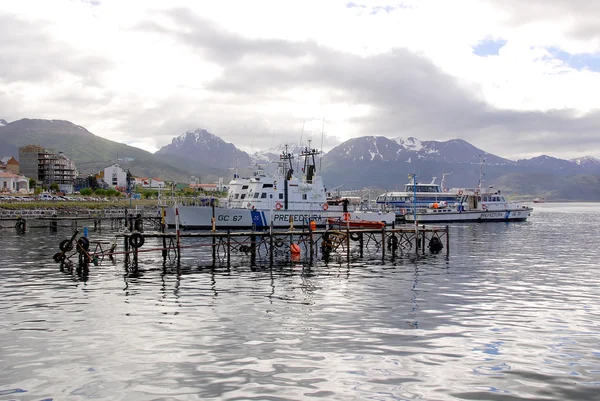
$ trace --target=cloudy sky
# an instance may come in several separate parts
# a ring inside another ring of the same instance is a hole
[[[120,0],[2,0],[0,6],[0,117],[10,122],[22,118],[64,119],[85,127],[96,135],[154,151],[189,129],[203,128],[249,152],[312,138],[314,146],[328,150],[349,138],[370,135],[413,137],[423,140],[464,139],[488,152],[514,160],[545,154],[563,158],[591,155],[600,158],[600,2],[592,0],[464,0],[356,1],[318,0],[288,1]]]

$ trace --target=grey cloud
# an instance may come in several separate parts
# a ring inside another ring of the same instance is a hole
[[[212,21],[198,15],[187,9],[178,8],[164,12],[157,12],[156,15],[168,18],[177,26],[182,28],[175,30],[162,25],[156,20],[140,22],[135,29],[145,32],[170,35],[180,42],[201,51],[209,58],[215,61],[224,63],[240,61],[247,54],[260,55],[277,55],[287,57],[298,57],[305,53],[301,44],[297,42],[292,47],[288,41],[273,39],[262,39],[248,40],[237,34],[231,33]]]
[[[401,49],[370,57],[362,57],[334,50],[311,41],[261,40],[244,38],[184,9],[177,9],[137,25],[135,29],[144,33],[169,37],[222,68],[222,75],[203,88],[177,88],[153,108],[147,108],[145,99],[134,94],[121,94],[118,89],[97,89],[95,93],[78,93],[77,88],[45,100],[46,105],[34,109],[15,94],[0,91],[0,110],[9,113],[0,116],[9,120],[26,117],[39,118],[60,118],[81,122],[103,119],[116,121],[115,132],[93,132],[116,139],[117,131],[121,140],[155,136],[159,147],[171,142],[172,137],[191,129],[204,128],[239,147],[262,149],[287,143],[299,143],[302,121],[325,118],[324,148],[338,145],[338,140],[328,135],[327,116],[304,115],[300,114],[274,116],[258,114],[252,106],[288,101],[281,96],[282,91],[318,89],[327,95],[324,101],[333,104],[365,105],[370,107],[370,115],[353,117],[350,121],[358,130],[358,135],[413,136],[423,140],[462,138],[489,152],[514,159],[528,152],[554,154],[570,149],[586,149],[600,156],[596,131],[600,131],[600,114],[596,111],[578,117],[570,110],[535,112],[496,109],[483,101],[476,87],[467,87],[443,72],[428,60]],[[78,56],[76,51],[54,41],[43,26],[0,14],[0,82],[28,81],[40,85],[53,78],[55,71],[64,71],[93,79],[112,65],[101,57],[97,63],[88,55]],[[320,132],[312,132],[313,145],[320,147]],[[247,60],[276,60],[258,65]],[[20,49],[15,43],[27,44],[27,49]],[[165,17],[170,24],[161,24]]]
[[[368,57],[362,57],[333,50],[310,41],[298,42],[278,40],[259,40],[247,39],[227,31],[187,10],[179,10],[166,14],[178,28],[155,27],[153,31],[170,36],[193,49],[202,51],[207,60],[219,65],[224,73],[205,89],[230,96],[234,103],[242,100],[255,103],[267,99],[276,99],[283,90],[316,88],[326,91],[332,104],[338,102],[368,105],[373,110],[370,116],[353,118],[352,122],[360,128],[360,135],[416,136],[422,139],[440,139],[463,138],[491,152],[497,151],[506,157],[535,149],[547,153],[576,147],[578,143],[587,143],[590,149],[599,152],[594,135],[600,128],[600,116],[596,111],[578,118],[572,110],[557,110],[546,112],[530,112],[496,109],[483,101],[478,88],[465,87],[452,77],[446,74],[428,60],[402,49],[397,49],[385,54]],[[247,62],[250,56],[284,61],[285,68],[276,63],[258,65]],[[241,130],[237,123],[224,118],[221,124],[231,130]],[[561,2],[555,1],[556,8],[565,5]],[[243,103],[232,108],[243,110]],[[216,120],[209,112],[205,118]],[[531,6],[535,15],[536,1]],[[306,59],[315,61],[307,64]],[[224,112],[228,106],[222,105]]]
[[[41,21],[31,21],[7,14],[0,13],[0,81],[11,82],[23,81],[40,83],[55,78],[61,73],[68,73],[79,77],[85,86],[99,86],[100,74],[113,65],[108,59],[90,54],[82,53],[80,49],[74,49],[52,38],[47,24]]]

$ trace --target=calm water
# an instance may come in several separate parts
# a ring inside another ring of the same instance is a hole
[[[6,229],[0,230],[2,257],[0,261],[0,400],[294,400],[315,398],[345,400],[600,400],[600,204],[539,204],[527,223],[476,223],[451,226],[451,257],[405,258],[383,264],[376,260],[353,263],[320,263],[309,269],[298,264],[270,269],[243,267],[200,268],[203,253],[185,250],[182,269],[164,268],[157,254],[143,254],[139,275],[127,275],[121,259],[92,268],[85,282],[74,273],[62,272],[51,259],[60,241],[71,233],[66,227],[51,235],[47,229],[33,229],[23,236]],[[111,238],[111,233],[90,233],[92,239]]]

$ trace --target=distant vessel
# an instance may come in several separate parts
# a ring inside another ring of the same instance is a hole
[[[533,203],[545,203],[545,199],[543,198],[534,198],[533,201]]]
[[[293,156],[285,150],[280,156],[278,168],[274,175],[268,177],[260,171],[250,178],[240,178],[235,175],[229,186],[228,197],[223,207],[213,202],[208,206],[190,206],[178,205],[167,212],[167,224],[171,227],[175,226],[177,213],[180,227],[184,229],[194,229],[211,228],[214,222],[215,228],[249,228],[288,227],[292,224],[296,227],[308,227],[311,221],[320,226],[327,225],[327,218],[383,222],[390,225],[395,219],[395,213],[364,211],[348,206],[348,201],[341,204],[329,204],[321,175],[317,175],[315,159],[319,152],[315,149],[306,148],[299,154],[304,160],[301,177],[296,175],[292,166]]]
[[[480,164],[480,176],[477,188],[471,189],[455,189],[457,196],[453,202],[435,202],[419,209],[415,213],[404,215],[405,221],[410,222],[429,223],[452,222],[463,222],[474,221],[478,222],[491,221],[525,221],[530,215],[533,208],[519,203],[512,202],[508,202],[504,195],[490,187],[487,190],[482,188],[483,180],[483,159]]]
[[[450,174],[443,174],[442,183],[438,184],[435,182],[438,177],[434,177],[430,183],[418,183],[410,182],[404,185],[403,191],[387,192],[378,196],[376,200],[376,204],[392,208],[400,216],[413,212],[413,208],[415,205],[415,199],[417,209],[422,208],[434,203],[438,202],[455,203],[457,195],[457,190],[445,188],[445,176]]]
[[[434,203],[418,210],[417,209],[416,218],[419,223],[464,222],[473,221],[477,222],[496,221],[525,221],[530,215],[533,208],[519,203],[512,202],[508,202],[504,196],[499,191],[475,189],[460,190],[456,202],[450,203]],[[415,214],[406,214],[404,219],[408,222],[414,222]]]

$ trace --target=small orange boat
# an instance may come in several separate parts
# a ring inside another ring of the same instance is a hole
[[[351,228],[364,228],[381,229],[386,226],[385,222],[380,221],[358,220],[347,220],[336,218],[327,218],[328,224],[331,225],[338,225],[343,227],[349,226]]]

